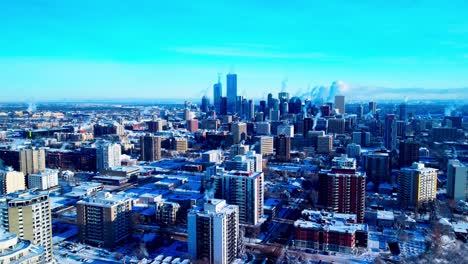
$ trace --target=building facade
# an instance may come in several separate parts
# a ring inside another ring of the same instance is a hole
[[[49,169],[46,170],[40,173],[31,174],[27,176],[28,182],[28,188],[30,189],[47,190],[53,187],[58,186],[58,171]]]
[[[364,173],[356,171],[356,166],[355,159],[353,159],[343,156],[335,158],[335,165],[329,170],[321,170],[319,173],[319,204],[320,204],[329,211],[334,212],[348,214],[355,214],[357,218],[358,223],[362,223],[364,220],[365,206],[365,196],[366,178]]]
[[[229,73],[231,74],[227,74],[227,112],[230,113],[234,113],[238,110],[236,109],[237,101],[237,75],[235,74]]]
[[[285,162],[290,160],[291,144],[291,138],[286,135],[282,134],[276,137],[275,138],[276,158],[279,161]]]
[[[11,170],[3,171],[0,170],[0,194],[4,195],[7,194],[15,192],[21,190],[25,190],[26,186],[25,185],[25,177],[23,173],[24,172],[19,172]]]
[[[0,199],[0,221],[2,224],[4,229],[17,235],[21,239],[31,241],[34,245],[43,246],[45,253],[45,263],[51,263],[53,259],[52,222],[51,211],[48,193],[22,191],[9,194]]]
[[[343,95],[336,95],[335,98],[335,109],[339,111],[337,112],[340,114],[345,114],[345,96]]]
[[[247,127],[246,123],[240,122],[236,122],[238,123],[232,123],[231,126],[231,131],[233,138],[233,144],[237,144],[244,140],[246,140],[247,136]]]
[[[239,208],[234,205],[228,205],[225,200],[211,199],[205,203],[203,209],[192,209],[188,214],[188,252],[193,258],[208,264],[228,264],[233,263],[238,256],[240,239],[239,234]]]
[[[448,197],[457,201],[461,200],[465,201],[468,200],[468,167],[464,164],[458,160],[449,160],[447,168],[447,193]]]
[[[146,161],[153,161],[160,160],[161,158],[161,146],[162,138],[148,134],[144,136],[141,136],[140,138],[141,160]]]
[[[437,192],[437,178],[438,170],[433,168],[428,168],[422,163],[415,163],[410,167],[402,168],[398,176],[398,196],[400,203],[404,206],[413,207],[418,208],[435,200]]]
[[[80,241],[84,243],[88,243],[102,246],[108,248],[113,248],[116,244],[125,240],[131,233],[131,219],[132,201],[130,198],[120,195],[113,195],[107,192],[99,192],[94,196],[83,199],[77,203],[77,212],[78,236]]]
[[[263,216],[264,186],[264,177],[263,172],[228,171],[220,171],[215,177],[215,198],[220,199],[224,199],[227,203],[239,206],[239,219],[240,223],[252,225],[257,225],[259,221]]]
[[[120,158],[121,154],[121,147],[119,144],[107,142],[101,142],[97,144],[96,149],[96,153],[97,171],[99,171],[118,166],[121,166],[121,162]]]
[[[43,247],[32,244],[30,241],[18,238],[18,235],[6,231],[2,228],[0,228],[0,263],[7,264],[45,264],[45,252]]]

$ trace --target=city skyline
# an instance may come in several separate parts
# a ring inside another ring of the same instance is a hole
[[[34,0],[0,2],[0,233],[0,264],[159,263],[183,264],[320,263],[451,263],[468,263],[468,34],[468,1],[405,0],[385,1],[238,0],[174,1],[140,0],[132,1],[90,0],[70,1]]]
[[[343,80],[350,100],[356,100],[373,93],[377,99],[401,99],[405,97],[423,99],[455,99],[466,98],[468,61],[468,25],[464,15],[468,5],[462,1],[452,1],[442,6],[435,1],[424,1],[381,3],[366,2],[352,3],[337,1],[325,4],[296,1],[287,4],[260,1],[255,3],[241,1],[234,4],[223,1],[209,1],[193,5],[189,2],[163,3],[140,1],[136,4],[112,3],[112,9],[108,9],[110,1],[69,3],[35,1],[29,4],[13,3],[3,4],[0,13],[0,22],[5,25],[0,43],[0,87],[3,93],[0,101],[83,99],[97,98],[108,99],[149,98],[197,98],[206,94],[211,97],[213,84],[217,81],[218,73],[222,73],[223,95],[227,94],[224,75],[234,71],[238,76],[238,95],[264,99],[269,91],[275,94],[283,89],[283,82],[291,95],[303,94],[315,86],[329,86],[336,80]]]

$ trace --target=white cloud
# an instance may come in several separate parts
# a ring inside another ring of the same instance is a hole
[[[297,53],[277,51],[273,50],[268,46],[249,44],[244,44],[239,46],[223,46],[201,47],[179,47],[171,48],[167,49],[167,50],[179,53],[197,55],[219,56],[230,57],[238,57],[259,58],[282,59],[313,59],[328,58],[332,57],[324,53],[316,52]]]

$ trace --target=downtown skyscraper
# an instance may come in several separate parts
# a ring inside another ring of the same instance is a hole
[[[389,150],[393,150],[396,149],[397,135],[396,124],[395,115],[391,114],[388,114],[385,120],[384,140],[384,144],[385,148]]]
[[[336,95],[335,98],[335,109],[338,110],[339,114],[345,114],[345,96],[341,95]]]
[[[237,97],[237,75],[232,73],[228,73],[230,74],[227,74],[227,112],[230,113],[234,113],[238,110],[236,109]]]
[[[220,81],[220,79],[219,78],[217,83],[213,85],[213,104],[215,108],[216,113],[220,113],[221,109],[222,93],[222,85]]]

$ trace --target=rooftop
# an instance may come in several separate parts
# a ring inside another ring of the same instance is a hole
[[[293,224],[296,228],[298,227],[307,229],[322,230],[329,232],[348,233],[354,233],[357,231],[367,231],[367,225],[363,224],[348,223],[344,221],[336,220],[331,222],[319,223],[311,221],[303,220],[298,220]]]
[[[78,204],[82,204],[99,206],[108,207],[122,203],[130,199],[126,195],[122,195],[120,194],[114,195],[108,192],[100,191],[102,192],[99,192],[94,196],[87,198],[84,199],[78,202]]]
[[[391,211],[389,211],[377,210],[377,219],[386,220],[394,220],[395,216],[394,218],[394,213]]]

